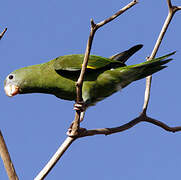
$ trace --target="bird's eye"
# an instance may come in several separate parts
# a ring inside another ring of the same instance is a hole
[[[13,75],[9,75],[9,79],[11,80],[15,77]]]

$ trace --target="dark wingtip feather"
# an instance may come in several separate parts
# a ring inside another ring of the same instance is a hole
[[[134,54],[144,46],[141,44],[137,44],[139,45],[136,45],[125,51],[115,55],[110,58],[121,62],[124,63]]]
[[[139,44],[137,45],[136,45],[130,48],[129,50],[134,49],[135,52],[142,48],[143,46],[143,44]]]

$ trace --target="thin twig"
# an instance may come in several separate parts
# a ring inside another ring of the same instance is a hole
[[[98,135],[110,135],[116,133],[122,132],[131,128],[141,122],[148,122],[153,124],[164,129],[165,130],[169,132],[176,132],[181,131],[181,126],[173,127],[171,127],[162,122],[157,120],[143,115],[144,116],[140,116],[121,126],[117,127],[109,128],[105,128],[89,130],[82,131],[79,136],[78,138],[81,137],[91,136]]]
[[[1,130],[0,132],[0,155],[3,161],[4,166],[6,170],[7,174],[9,178],[9,180],[18,180],[18,177],[16,173],[15,169],[11,160],[9,152],[4,139]],[[6,32],[7,30],[7,29],[6,27],[3,31],[3,32],[0,33],[0,41]]]
[[[57,151],[46,165],[41,171],[34,179],[35,180],[42,180],[46,177],[50,170],[54,167],[57,162],[61,157],[67,149],[73,142],[76,138],[74,137],[67,137],[65,141],[62,144]]]
[[[7,30],[7,29],[6,27],[3,31],[3,32],[0,33],[0,41],[6,32]]]
[[[161,31],[159,35],[153,50],[150,56],[147,60],[149,60],[153,59],[156,55],[157,52],[159,48],[163,38],[173,17],[176,11],[181,10],[181,7],[179,6],[172,6],[171,0],[167,0],[168,8],[169,10],[168,15],[165,21]],[[145,95],[143,109],[142,114],[145,114],[146,116],[146,113],[150,97],[150,93],[152,78],[152,76],[149,76],[146,78],[146,82]]]
[[[95,24],[92,18],[91,21],[91,29],[85,53],[84,60],[82,66],[81,72],[77,82],[76,85],[76,90],[77,94],[76,103],[78,103],[78,104],[83,102],[82,93],[82,89],[84,77],[86,69],[87,66],[90,53],[93,40],[95,32],[101,27],[106,24],[110,22],[119,16],[130,8],[134,6],[134,5],[138,3],[138,1],[137,0],[133,0],[133,1],[120,10],[110,17],[104,20],[99,23]],[[80,114],[81,114],[80,110],[76,110],[76,112],[73,125],[72,127],[71,136],[77,136],[78,134],[79,127],[80,121]]]
[[[7,174],[9,178],[9,180],[18,180],[18,176],[17,176],[12,162],[10,156],[5,142],[2,134],[0,130],[0,155],[3,161],[4,166],[6,170]]]

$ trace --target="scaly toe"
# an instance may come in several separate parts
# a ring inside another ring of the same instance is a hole
[[[85,108],[85,103],[83,102],[79,103],[75,103],[74,106],[74,110],[77,110],[82,112],[85,111],[86,107]]]

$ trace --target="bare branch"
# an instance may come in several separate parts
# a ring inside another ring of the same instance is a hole
[[[129,9],[137,3],[139,2],[136,0],[135,0],[133,1],[121,9],[113,15],[110,17],[98,23],[97,22],[97,26],[98,28],[108,23],[116,18],[123,13]]]
[[[98,129],[83,131],[82,132],[79,136],[79,137],[83,137],[97,135],[110,135],[116,133],[122,132],[131,128],[138,124],[138,123],[143,122],[148,122],[160,127],[167,131],[171,132],[175,133],[173,132],[181,131],[181,126],[175,127],[171,127],[162,122],[146,116],[142,115],[138,117],[123,125],[118,127],[110,128],[106,128]]]
[[[41,171],[34,179],[35,180],[42,180],[46,177],[49,172],[54,166],[64,153],[67,149],[72,143],[76,138],[71,137],[67,137],[65,140],[54,155],[53,156],[47,164]]]
[[[150,56],[147,60],[150,60],[154,58],[155,57],[158,50],[165,34],[172,19],[176,11],[181,10],[181,8],[176,6],[172,6],[171,1],[172,0],[167,0],[168,5],[169,9],[168,15],[165,21],[161,31],[159,35],[153,50]],[[146,114],[147,109],[150,97],[150,93],[152,78],[152,76],[149,76],[146,78],[146,82],[145,95],[143,109],[142,113],[145,114]]]
[[[56,163],[76,138],[80,138],[89,136],[100,135],[110,135],[115,133],[119,133],[129,129],[141,122],[148,122],[153,124],[169,132],[176,132],[181,131],[181,126],[175,127],[171,127],[162,122],[152,118],[146,116],[142,114],[138,117],[123,125],[118,127],[109,128],[105,128],[89,130],[85,130],[85,128],[82,132],[81,131],[77,137],[68,137],[60,147],[51,159],[43,169],[34,180],[43,180]]]
[[[83,102],[82,93],[82,87],[85,73],[88,62],[89,57],[93,40],[95,32],[101,27],[106,24],[110,22],[126,11],[133,6],[139,2],[137,0],[133,0],[132,2],[127,5],[123,8],[121,9],[116,13],[110,17],[101,22],[97,24],[94,23],[93,19],[91,19],[91,29],[86,49],[83,63],[80,75],[76,84],[76,90],[77,94],[76,103],[78,103],[78,104]],[[74,136],[78,135],[79,126],[80,122],[80,114],[81,114],[80,110],[76,110],[76,112],[74,122],[72,128],[71,135]]]
[[[173,11],[174,13],[179,10],[181,10],[181,6],[173,6],[171,0],[167,0],[168,7],[169,11]]]
[[[18,180],[18,175],[17,177],[16,172],[15,170],[12,162],[10,156],[9,152],[4,139],[1,130],[0,132],[0,155],[3,161],[4,166],[6,170],[7,174],[9,178],[9,180]],[[3,31],[3,32],[0,33],[0,41],[6,32],[7,30],[7,29],[6,27]]]
[[[1,40],[7,30],[7,28],[5,28],[1,34],[0,32],[0,40]]]
[[[9,180],[18,180],[18,177],[17,176],[12,162],[10,156],[6,145],[2,134],[0,130],[0,155],[3,161],[7,174],[9,178]]]
[[[171,0],[167,0],[168,8],[171,9],[172,9],[172,5]]]

